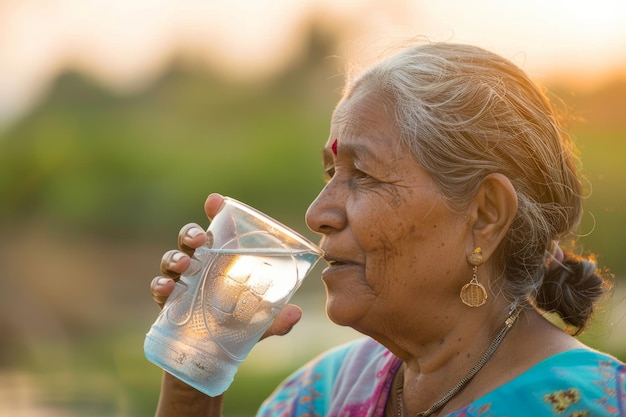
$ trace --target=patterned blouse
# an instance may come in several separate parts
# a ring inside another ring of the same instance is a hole
[[[446,415],[450,417],[604,417],[615,416],[626,417],[626,365],[613,357],[590,349],[576,349],[552,356],[542,361],[511,381],[499,387],[460,410]],[[382,417],[394,375],[401,362],[383,346],[366,337],[331,350],[310,362],[287,379],[262,405],[257,417]]]

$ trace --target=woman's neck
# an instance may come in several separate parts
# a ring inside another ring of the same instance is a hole
[[[475,366],[492,343],[505,319],[502,318],[490,326],[479,327],[461,326],[462,322],[437,343],[431,345],[430,349],[423,346],[418,349],[419,355],[402,357],[404,362],[403,401],[407,411],[406,415],[412,416],[429,408],[465,377],[470,369]],[[580,342],[557,329],[532,310],[526,309],[521,314],[518,320],[503,339],[491,357],[469,382],[442,407],[441,411],[449,412],[460,408],[519,375],[541,360],[556,353],[583,346]],[[546,339],[553,342],[545,343]]]

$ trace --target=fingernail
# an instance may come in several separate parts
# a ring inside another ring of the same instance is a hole
[[[182,256],[183,258],[183,253],[179,252],[178,252],[173,255],[172,255],[171,259],[170,264],[174,264],[181,260]]]
[[[202,233],[205,231],[197,227],[193,227],[188,230],[187,235],[191,238],[193,238]]]
[[[157,280],[157,285],[160,286],[165,286],[170,280],[170,279],[162,277]]]

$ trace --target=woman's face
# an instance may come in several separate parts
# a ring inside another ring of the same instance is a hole
[[[389,114],[389,109],[379,95],[363,89],[358,89],[340,103],[332,118],[330,136],[323,153],[328,183],[307,211],[307,225],[322,236],[320,245],[325,252],[329,267],[323,271],[322,277],[327,289],[327,313],[334,322],[352,327],[373,337],[395,331],[394,326],[406,327],[407,322],[423,325],[424,320],[433,325],[446,319],[447,303],[459,303],[459,289],[471,279],[471,270],[466,261],[468,250],[468,228],[463,215],[450,209],[440,195],[434,182],[400,141]]]

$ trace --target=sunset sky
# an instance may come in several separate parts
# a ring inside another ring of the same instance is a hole
[[[498,0],[403,0],[17,0],[0,0],[0,125],[24,112],[44,95],[51,80],[68,66],[79,69],[109,86],[120,90],[139,88],[154,79],[163,68],[173,51],[184,50],[237,77],[266,76],[296,55],[304,35],[305,21],[314,13],[342,35],[344,50],[340,54],[357,54],[367,50],[377,52],[371,45],[381,45],[422,34],[432,40],[446,40],[476,44],[508,57],[528,71],[536,78],[565,77],[590,83],[602,77],[626,71],[626,3],[620,0]]]

